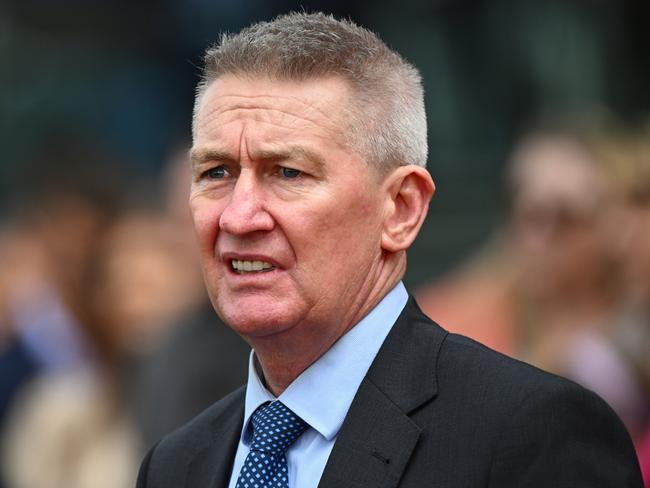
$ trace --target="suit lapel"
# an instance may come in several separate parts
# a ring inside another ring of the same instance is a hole
[[[386,488],[396,486],[416,444],[420,434],[420,429],[371,383],[364,381],[361,386],[349,413],[342,427],[319,483],[319,488]]]
[[[240,392],[241,400],[233,402],[233,406],[213,420],[210,438],[206,445],[200,448],[189,464],[187,477],[185,485],[186,488],[223,488],[228,486],[232,468],[243,424],[244,404],[244,388]]]
[[[397,486],[419,438],[421,429],[409,416],[412,411],[435,397],[437,390],[435,366],[439,349],[447,333],[425,317],[411,296],[404,310],[386,339],[366,376],[362,382],[339,433],[318,486],[320,488],[389,488]],[[432,329],[436,340],[431,341]]]

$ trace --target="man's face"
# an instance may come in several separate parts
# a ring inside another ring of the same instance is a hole
[[[254,80],[225,76],[212,83],[204,95],[197,115],[192,153],[193,176],[190,203],[199,244],[204,278],[213,304],[224,320],[249,341],[298,331],[306,340],[333,341],[356,322],[381,267],[381,237],[385,190],[379,177],[360,156],[343,143],[345,107],[349,105],[349,89],[341,79],[331,78],[299,82]]]

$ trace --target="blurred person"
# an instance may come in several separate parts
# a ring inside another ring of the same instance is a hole
[[[0,272],[0,432],[2,432],[3,422],[6,413],[15,394],[24,383],[33,375],[37,368],[36,360],[28,352],[17,336],[10,319],[10,289],[17,276],[13,276],[10,263],[14,261],[13,257],[15,244],[15,231],[8,222],[0,227]]]
[[[624,266],[624,277],[631,299],[642,306],[650,306],[650,124],[630,127],[626,126],[613,128],[611,136],[594,144],[596,152],[601,159],[614,194],[615,207],[610,216],[610,224],[615,232],[613,237],[616,247]]]
[[[43,208],[21,216],[19,222],[15,222],[5,246],[4,269],[5,280],[9,284],[6,295],[8,320],[12,325],[15,337],[21,342],[39,366],[45,370],[58,370],[78,367],[88,361],[91,353],[86,346],[84,337],[79,332],[78,318],[82,305],[79,301],[79,270],[83,268],[96,233],[94,209],[88,209],[88,202],[70,195],[56,195],[42,200]]]
[[[2,452],[2,463],[9,488],[48,488],[129,487],[137,468],[136,461],[140,452],[137,438],[127,417],[123,415],[112,388],[108,386],[97,370],[85,369],[56,374],[40,375],[27,385],[16,400],[7,423]]]
[[[13,230],[8,223],[4,222],[0,227],[0,439],[4,429],[5,419],[17,394],[21,388],[37,372],[37,364],[35,360],[28,352],[16,335],[10,322],[8,301],[11,284],[8,275],[9,268],[8,257],[10,245],[9,241],[13,240]],[[0,464],[0,488],[5,488],[5,474]]]
[[[577,385],[494,352],[469,339],[445,331],[423,314],[402,283],[407,251],[421,228],[435,187],[427,170],[426,120],[419,72],[366,28],[321,14],[294,13],[256,24],[225,37],[206,53],[204,77],[197,92],[193,130],[191,205],[207,291],[220,317],[252,346],[248,383],[155,445],[143,461],[137,483],[140,488],[223,486],[237,487],[428,486],[642,486],[631,441],[620,421],[602,400]]]
[[[613,244],[618,253],[622,264],[626,295],[619,320],[609,334],[610,339],[616,349],[631,365],[645,391],[646,397],[650,399],[650,123],[638,126],[616,127],[609,138],[601,140],[595,146],[604,166],[614,194],[615,204],[609,215],[609,223]],[[641,426],[636,437],[638,452],[646,485],[650,487],[650,405],[642,419]]]
[[[95,262],[95,267],[87,281],[93,291],[91,296],[93,312],[99,315],[117,342],[115,349],[121,352],[133,347],[133,353],[153,346],[165,331],[169,323],[188,310],[193,308],[203,296],[200,274],[192,255],[188,253],[184,245],[184,238],[172,222],[158,212],[131,210],[115,223],[107,233]]]
[[[201,281],[179,252],[173,228],[156,213],[130,210],[104,230],[103,238],[94,246],[93,259],[85,269],[82,326],[90,338],[95,360],[81,368],[56,374],[42,375],[26,388],[17,402],[8,428],[5,446],[5,464],[10,487],[126,487],[132,485],[141,449],[126,396],[130,372],[126,367],[128,357],[150,348],[162,333],[166,324],[192,304]],[[39,466],[38,470],[32,469],[36,461]],[[40,441],[34,446],[35,435]]]
[[[19,178],[0,236],[0,280],[3,332],[2,342],[4,353],[9,355],[18,353],[33,370],[56,371],[80,367],[90,360],[93,353],[88,346],[88,339],[78,326],[83,306],[80,296],[82,273],[88,261],[90,251],[101,234],[101,230],[110,219],[111,212],[106,189],[102,193],[87,174],[77,171],[75,160],[83,156],[58,152],[54,147],[48,154],[52,167],[29,164],[22,182]],[[2,368],[2,374],[11,378],[17,372],[10,368]]]
[[[529,343],[538,344],[529,334],[537,332],[546,333],[551,325],[522,329],[522,321],[528,323],[528,317],[545,324],[544,313],[556,316],[555,307],[565,308],[568,313],[600,315],[599,308],[608,309],[618,300],[619,283],[611,273],[615,269],[614,258],[595,223],[598,213],[606,207],[606,188],[604,177],[593,158],[574,135],[562,130],[532,130],[524,136],[513,152],[509,181],[512,205],[506,222],[477,254],[447,276],[419,290],[417,295],[425,311],[457,332],[468,335],[506,354],[520,356]],[[555,367],[555,360],[530,356],[529,360],[547,369]]]
[[[617,345],[614,336],[625,321],[622,308],[627,292],[619,255],[612,241],[619,227],[613,227],[611,217],[616,201],[611,178],[606,169],[607,164],[597,146],[611,137],[606,123],[584,128],[538,131],[525,138],[514,154],[510,177],[514,189],[512,227],[513,237],[520,261],[524,266],[518,287],[519,297],[519,318],[522,333],[518,356],[545,369],[567,376],[602,395],[619,414],[633,437],[638,436],[650,410],[650,397],[645,383],[637,373],[637,368]]]
[[[93,175],[83,170],[88,160],[83,153],[50,146],[46,155],[27,165],[23,179],[18,178],[8,214],[1,250],[4,314],[2,318],[7,332],[0,350],[0,383],[13,385],[4,399],[5,411],[2,428],[3,454],[12,450],[14,445],[8,440],[19,423],[17,419],[25,405],[23,400],[42,378],[59,377],[84,368],[95,361],[97,352],[93,347],[92,330],[85,328],[85,306],[82,280],[92,252],[113,212],[111,185],[104,182],[99,159]],[[5,462],[7,458],[3,455],[0,470],[9,486],[13,486],[15,462]]]
[[[594,157],[579,139],[569,134],[538,131],[526,136],[516,149],[510,171],[510,178],[513,191],[512,230],[519,252],[523,254],[526,267],[523,283],[527,293],[533,296],[543,309],[568,307],[567,313],[600,315],[600,309],[607,308],[617,301],[620,281],[615,276],[615,261],[602,237],[599,216],[608,209],[609,202],[605,178]]]
[[[116,209],[115,189],[118,179],[109,162],[78,144],[64,139],[48,145],[31,161],[25,163],[23,171],[15,177],[7,218],[2,256],[2,272],[5,285],[5,316],[16,340],[20,341],[40,368],[53,371],[81,366],[91,359],[93,353],[87,345],[86,332],[81,332],[80,322],[84,304],[82,300],[83,278],[91,253]],[[91,159],[95,161],[91,169],[87,162]]]

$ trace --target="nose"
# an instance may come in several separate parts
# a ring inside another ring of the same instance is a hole
[[[239,236],[259,231],[271,231],[274,226],[274,220],[265,207],[266,202],[264,190],[256,175],[244,170],[239,175],[234,185],[228,202],[219,219],[219,227],[222,231]]]

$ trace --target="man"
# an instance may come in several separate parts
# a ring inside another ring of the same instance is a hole
[[[191,205],[207,288],[217,313],[253,347],[247,384],[156,445],[144,460],[137,485],[142,488],[183,487],[409,487],[538,486],[641,487],[639,470],[629,438],[617,418],[599,398],[576,385],[500,355],[468,339],[449,334],[421,313],[400,282],[406,267],[406,252],[422,225],[435,186],[426,170],[426,125],[421,84],[417,71],[366,29],[319,14],[290,14],[223,38],[220,45],[207,52],[204,82],[198,88],[193,131]]]

